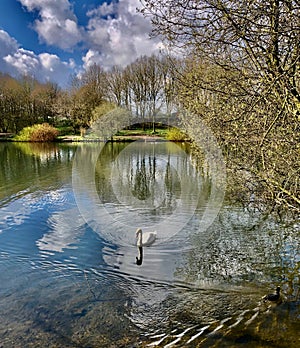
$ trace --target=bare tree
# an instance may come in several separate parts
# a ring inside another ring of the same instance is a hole
[[[114,103],[119,107],[124,106],[122,105],[127,104],[125,99],[126,93],[125,94],[126,88],[126,79],[124,78],[124,74],[123,70],[119,67],[118,66],[114,66],[111,71],[107,74],[107,80],[109,92],[109,97],[113,103]]]
[[[131,99],[134,104],[135,112],[136,117],[140,118],[143,123],[146,115],[147,105],[147,91],[148,87],[146,82],[145,67],[141,58],[126,67],[126,75],[128,79],[130,91]]]
[[[298,151],[300,122],[300,85],[299,81],[300,71],[300,1],[282,0],[253,1],[205,0],[192,1],[170,0],[146,0],[143,11],[146,16],[150,16],[154,25],[154,33],[163,35],[173,45],[182,47],[191,58],[185,67],[179,85],[181,103],[195,115],[185,122],[197,126],[197,117],[201,117],[211,126],[227,154],[234,169],[255,177],[258,183],[256,193],[265,199],[277,205],[300,210],[299,185],[299,176],[300,168]]]
[[[300,6],[299,1],[281,0],[256,1],[202,0],[198,1],[146,0],[143,12],[147,15],[151,15],[154,26],[154,32],[163,34],[175,44],[197,52],[198,56],[202,56],[207,60],[224,68],[229,67],[251,75],[257,79],[257,85],[262,77],[282,98],[289,92],[293,103],[300,101],[298,77],[299,70],[300,48],[299,34],[300,30]]]
[[[70,114],[76,127],[86,128],[90,126],[92,111],[93,110],[102,103],[108,98],[107,93],[107,82],[106,75],[103,69],[98,65],[94,64],[85,71],[81,77],[82,78],[75,77],[72,84],[74,87],[71,92],[72,98],[72,105],[70,110]]]

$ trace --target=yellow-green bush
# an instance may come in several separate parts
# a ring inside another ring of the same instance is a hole
[[[187,140],[187,138],[185,134],[177,128],[172,128],[168,130],[166,135],[166,139],[172,141],[183,141]]]
[[[56,128],[53,127],[46,123],[42,123],[44,124],[37,124],[30,127],[27,127],[23,128],[15,138],[15,140],[20,141],[44,142],[49,142],[55,140],[59,132]]]

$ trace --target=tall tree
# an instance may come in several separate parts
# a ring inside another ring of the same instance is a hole
[[[73,82],[72,99],[72,106],[70,112],[70,114],[73,120],[75,127],[78,128],[82,127],[85,128],[89,127],[93,110],[103,102],[106,100],[107,96],[106,86],[107,84],[106,75],[103,69],[98,65],[95,64],[90,67],[82,74],[81,78],[75,77]]]
[[[111,101],[117,105],[119,107],[123,106],[127,104],[128,104],[126,99],[127,93],[126,95],[127,85],[126,87],[127,81],[124,75],[124,71],[119,67],[118,66],[114,66],[111,71],[107,74],[107,80],[110,97]]]
[[[144,15],[151,15],[155,33],[162,34],[174,45],[183,48],[193,59],[196,64],[188,63],[184,75],[180,77],[181,103],[194,113],[195,117],[185,121],[191,132],[197,125],[197,117],[201,117],[211,126],[230,157],[229,163],[235,163],[235,167],[256,177],[261,196],[278,205],[282,205],[299,210],[300,202],[298,181],[300,168],[299,160],[300,122],[300,26],[300,1],[284,0],[251,1],[209,0],[186,1],[180,0],[145,0]]]
[[[146,0],[143,12],[151,16],[156,32],[164,35],[176,45],[190,49],[214,64],[221,66],[225,69],[228,67],[237,69],[244,76],[255,78],[259,90],[262,77],[265,83],[283,100],[287,94],[294,107],[293,112],[299,112],[300,95],[298,78],[300,54],[299,26],[300,18],[300,6],[299,1],[283,0],[252,1],[246,0],[239,1],[221,0],[176,1]]]
[[[59,89],[58,85],[54,83],[49,82],[45,84],[37,84],[32,93],[32,101],[35,110],[41,120],[47,123],[54,123],[56,117],[55,108],[55,104],[59,96]]]

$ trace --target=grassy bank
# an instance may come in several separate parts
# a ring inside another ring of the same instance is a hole
[[[155,132],[151,129],[135,128],[137,129],[131,129],[121,130],[116,133],[109,141],[121,142],[128,141],[134,141],[138,139],[153,140],[185,141],[186,139],[184,135],[177,129],[157,128]],[[53,141],[62,142],[79,142],[100,141],[105,140],[101,138],[94,133],[81,134],[75,134],[71,132],[69,134],[63,132],[63,134],[59,134],[52,138]],[[43,135],[45,140],[41,137],[37,137],[33,138],[27,134],[31,134],[34,127],[27,127],[22,130],[18,135],[11,133],[0,133],[0,141],[35,141],[46,142],[51,140]]]

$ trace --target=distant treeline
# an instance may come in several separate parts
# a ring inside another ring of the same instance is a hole
[[[174,95],[175,90],[174,83],[174,72],[172,68],[176,61],[166,57],[153,56],[149,57],[143,56],[123,69],[116,66],[109,72],[104,71],[100,66],[95,64],[90,67],[79,77],[74,76],[70,78],[70,87],[66,90],[60,89],[57,84],[51,82],[43,84],[29,77],[24,77],[20,79],[15,79],[7,75],[0,74],[0,132],[11,132],[16,133],[26,126],[44,122],[54,125],[62,123],[70,125],[76,130],[90,127],[95,119],[116,107],[122,107],[131,112],[134,117],[142,122],[146,118],[152,118],[161,113],[167,114],[174,110]]]

